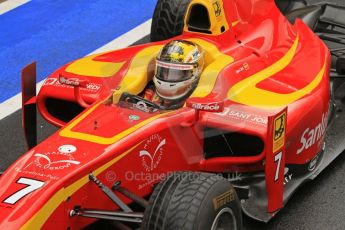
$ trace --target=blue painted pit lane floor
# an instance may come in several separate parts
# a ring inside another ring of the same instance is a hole
[[[53,71],[62,65],[77,58],[84,56],[103,45],[146,21],[151,18],[155,6],[156,0],[137,0],[133,1],[113,0],[31,0],[31,1],[0,16],[0,103],[20,92],[20,72],[22,67],[36,60],[38,63],[38,81],[42,80]]]

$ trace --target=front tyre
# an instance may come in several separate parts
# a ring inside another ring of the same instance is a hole
[[[149,201],[150,205],[145,211],[142,227],[143,230],[199,230],[242,229],[242,220],[241,207],[236,192],[230,183],[225,178],[213,174],[201,173],[179,172],[171,175],[157,186],[151,196]]]

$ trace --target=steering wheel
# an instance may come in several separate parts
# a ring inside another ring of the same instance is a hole
[[[177,109],[181,106],[177,105],[167,106],[159,105],[153,102],[136,95],[134,95],[126,92],[121,95],[119,102],[119,105],[125,107],[129,107],[128,105],[132,105],[130,107],[149,113],[153,113],[159,110],[164,110],[162,111],[168,110],[172,110]]]

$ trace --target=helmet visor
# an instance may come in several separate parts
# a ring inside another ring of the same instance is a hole
[[[167,63],[159,61],[157,61],[156,70],[156,77],[161,80],[163,81],[170,82],[179,82],[187,80],[193,77],[193,69],[194,65],[192,64],[183,64]]]

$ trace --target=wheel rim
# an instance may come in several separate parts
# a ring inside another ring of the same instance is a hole
[[[233,230],[237,229],[237,225],[235,216],[233,212],[230,208],[223,208],[217,215],[214,220],[212,226],[211,230],[227,230],[231,229]]]

